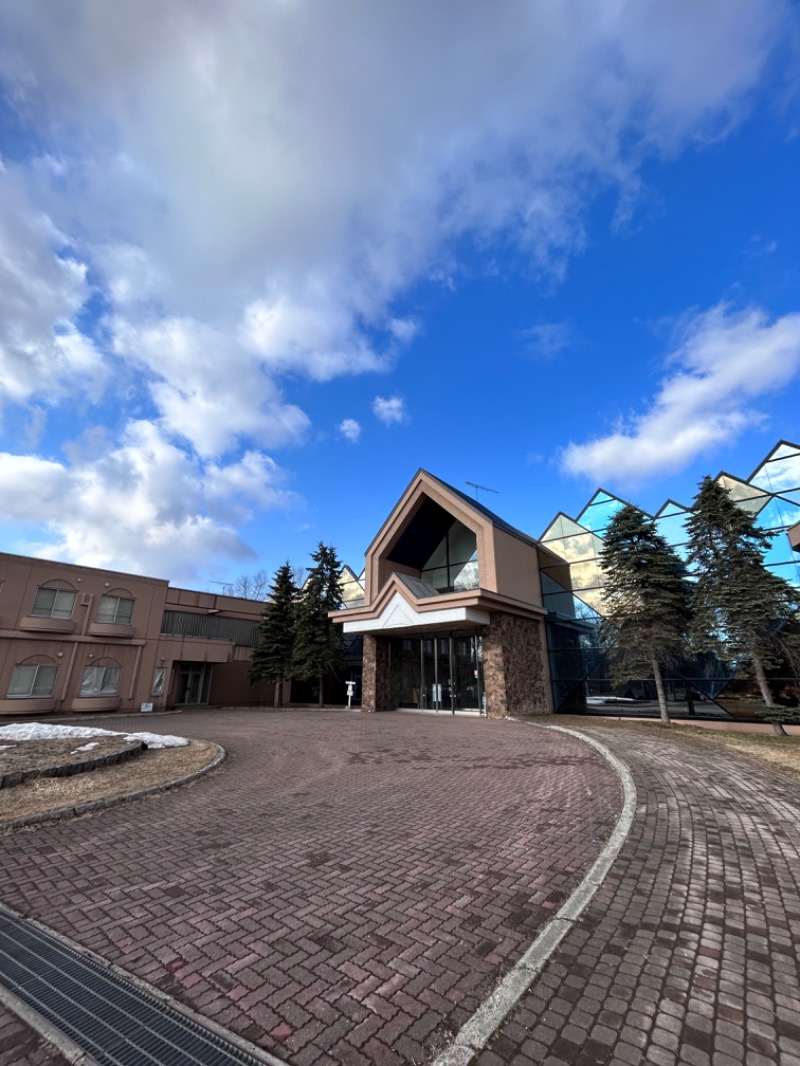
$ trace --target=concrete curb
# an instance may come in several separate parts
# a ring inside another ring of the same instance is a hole
[[[97,810],[106,809],[187,783],[204,775],[217,767],[226,758],[226,752],[220,745],[212,744],[217,750],[212,760],[205,766],[193,772],[150,787],[111,797],[102,798],[73,806],[58,808],[54,810],[10,820],[0,823],[0,836],[15,829],[33,826],[56,820],[64,819]]]
[[[623,792],[623,805],[616,826],[600,854],[582,881],[552,919],[547,923],[522,957],[455,1036],[451,1045],[436,1057],[430,1066],[467,1066],[485,1046],[539,975],[563,939],[574,926],[608,873],[630,831],[637,804],[635,784],[627,766],[599,742],[574,730],[559,726],[530,723],[522,723],[566,733],[592,746],[611,766],[619,777]]]
[[[155,986],[137,977],[35,919],[24,918],[31,925],[44,932],[67,948],[111,972],[117,977],[171,1008],[199,1026],[215,1034],[267,1066],[286,1066],[285,1061],[277,1058],[270,1053],[190,1008],[179,1000]],[[45,1039],[56,1047],[72,1066],[100,1066],[93,1058],[36,1011],[29,1007],[0,983],[0,1001]],[[24,917],[5,904],[0,903],[0,914],[17,920]]]

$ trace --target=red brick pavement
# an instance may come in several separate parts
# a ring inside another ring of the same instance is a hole
[[[614,774],[594,751],[567,735],[503,721],[317,712],[201,712],[147,721],[149,729],[220,741],[230,754],[219,770],[185,787],[80,819],[16,833],[1,843],[0,898],[297,1066],[379,1066],[424,1061],[463,1023],[577,883],[607,837],[620,809],[620,790]]]
[[[542,975],[477,1061],[478,1066],[597,1066],[606,1063],[669,1066],[800,1066],[800,782],[737,754],[719,751],[691,739],[672,737],[654,726],[652,735],[606,728],[583,721],[576,727],[598,738],[630,765],[637,786],[639,809],[625,846],[581,921],[563,942]]]

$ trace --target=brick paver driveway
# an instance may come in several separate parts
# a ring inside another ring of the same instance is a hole
[[[629,765],[637,787],[639,807],[628,839],[600,890],[535,985],[477,1061],[477,1066],[592,1066],[609,1063],[664,1066],[800,1066],[800,781],[741,756],[686,737],[673,737],[656,727],[624,731],[574,719],[570,724],[602,741]]]
[[[426,1061],[468,1017],[581,878],[608,836],[621,806],[617,777],[593,750],[572,736],[511,722],[334,712],[202,712],[147,721],[148,729],[220,741],[230,754],[219,770],[185,787],[80,819],[16,833],[1,843],[0,899],[95,951],[296,1066],[339,1064],[374,1066]],[[133,728],[128,720],[100,724]]]

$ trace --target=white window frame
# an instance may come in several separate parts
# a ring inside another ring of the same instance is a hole
[[[71,619],[74,608],[76,594],[73,590],[54,588],[50,586],[40,586],[36,592],[31,612],[31,617],[44,617],[58,619]],[[52,600],[49,604],[41,602],[49,598],[46,594],[52,594]],[[68,600],[69,605],[68,609],[64,602]]]
[[[21,663],[15,665],[9,685],[9,690],[6,697],[10,699],[39,698],[50,698],[54,693],[58,667],[54,664],[41,664]],[[32,671],[26,691],[14,692],[13,689],[18,672]],[[37,691],[37,685],[41,686],[43,682],[40,678],[41,671],[52,672],[49,689]]]

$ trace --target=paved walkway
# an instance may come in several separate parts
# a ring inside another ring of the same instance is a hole
[[[513,723],[407,715],[376,716],[331,712],[272,713],[245,711],[149,719],[148,728],[220,741],[231,754],[220,769],[188,786],[101,813],[14,834],[0,842],[0,899],[160,988],[295,1066],[390,1066],[430,1060],[470,1015],[580,880],[607,838],[620,809],[617,777],[591,748],[568,735]],[[37,1058],[6,1058],[14,1065],[47,1061]]]
[[[162,729],[221,736],[233,758],[213,779],[112,812],[12,837],[0,871],[0,897],[182,998],[292,1063],[412,1063],[431,1059],[564,896],[609,830],[619,806],[615,782],[595,757],[569,738],[522,724],[433,720],[409,716],[236,716],[224,720],[212,715],[162,719]],[[612,1063],[700,1066],[800,1066],[800,782],[739,755],[660,730],[628,732],[586,721],[579,725],[628,762],[637,785],[639,806],[629,838],[595,899],[477,1062],[481,1066],[584,1066]],[[51,1061],[38,1046],[4,1059],[0,1015],[0,1064],[35,1066]]]
[[[800,1066],[800,782],[740,756],[711,750],[707,744],[666,735],[661,729],[626,733],[587,723],[579,728],[601,740],[630,766],[638,789],[639,808],[631,833],[605,883],[539,979],[477,1062],[479,1066],[586,1066],[609,1063],[703,1066]]]

